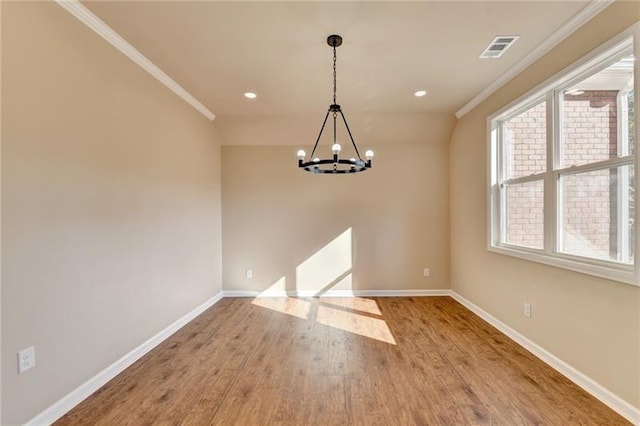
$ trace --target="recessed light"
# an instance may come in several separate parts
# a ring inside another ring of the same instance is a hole
[[[426,95],[427,93],[427,91],[425,90],[419,90],[414,93],[414,96],[418,97],[422,97]]]
[[[253,92],[245,92],[244,95],[247,99],[253,99],[257,98],[257,94]]]

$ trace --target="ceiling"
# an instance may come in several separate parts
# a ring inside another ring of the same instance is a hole
[[[586,5],[587,1],[409,2],[272,2],[140,1],[88,2],[82,3],[218,116],[286,116],[323,113],[331,102],[332,74],[332,52],[325,39],[331,33],[343,35],[344,43],[338,50],[338,100],[347,114],[455,112],[540,44]],[[519,40],[499,59],[477,59],[481,52],[496,35],[520,35]],[[245,91],[257,92],[258,99],[248,100],[243,97]],[[419,89],[428,90],[428,95],[418,99],[412,94]]]

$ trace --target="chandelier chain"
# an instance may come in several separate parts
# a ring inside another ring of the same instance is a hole
[[[336,48],[337,47],[333,46],[333,104],[336,104],[336,87],[337,83],[336,74],[337,76],[336,69]]]

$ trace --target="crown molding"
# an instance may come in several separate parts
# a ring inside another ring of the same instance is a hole
[[[215,120],[215,115],[199,101],[141,53],[98,17],[85,7],[77,0],[56,0],[57,3],[124,54],[188,103],[211,121]]]
[[[458,119],[462,118],[466,114],[521,72],[539,59],[612,3],[615,0],[593,0],[583,8],[560,28],[553,33],[539,45],[522,59],[504,73],[461,108],[455,114]]]

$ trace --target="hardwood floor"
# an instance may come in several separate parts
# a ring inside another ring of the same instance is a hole
[[[395,298],[224,299],[196,319],[114,379],[58,421],[58,425],[96,424],[107,425],[170,424],[387,425],[487,424],[606,425],[628,424],[625,420],[449,297]]]

